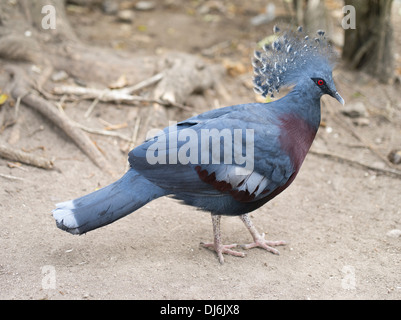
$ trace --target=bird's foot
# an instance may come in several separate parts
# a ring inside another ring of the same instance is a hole
[[[249,249],[253,248],[258,247],[262,248],[268,251],[278,255],[280,254],[278,250],[272,247],[277,246],[287,245],[286,244],[286,242],[281,240],[279,241],[271,241],[265,240],[265,234],[263,233],[262,235],[258,235],[258,236],[254,238],[254,242],[249,244],[239,246],[244,249]]]
[[[206,248],[211,248],[217,253],[220,264],[224,264],[224,259],[223,254],[227,254],[239,257],[244,257],[245,255],[244,253],[236,251],[231,249],[238,246],[237,244],[224,245],[220,244],[212,243],[205,243],[201,242],[201,245]]]

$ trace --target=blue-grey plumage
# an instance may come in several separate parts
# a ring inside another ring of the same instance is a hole
[[[151,201],[166,194],[164,190],[154,185],[139,174],[134,169],[130,169],[126,174],[117,181],[101,189],[77,199],[57,204],[53,211],[53,215],[59,228],[73,234],[82,234],[92,230],[109,224],[131,213]]]
[[[221,244],[220,227],[220,215],[239,215],[254,239],[254,243],[244,248],[258,246],[274,253],[279,252],[271,246],[282,245],[283,241],[274,242],[267,241],[256,230],[249,218],[248,213],[258,208],[285,190],[293,181],[298,173],[320,125],[320,99],[322,95],[329,94],[343,104],[343,100],[336,90],[332,76],[332,56],[324,41],[324,32],[318,31],[319,41],[311,42],[299,29],[297,33],[286,33],[274,41],[271,49],[265,48],[265,54],[255,53],[255,89],[263,95],[271,94],[284,86],[295,86],[286,96],[270,103],[252,103],[232,106],[206,112],[164,129],[160,134],[138,146],[129,153],[130,170],[118,181],[93,193],[77,199],[59,204],[53,212],[58,227],[74,234],[80,234],[101,227],[125,216],[158,197],[168,195],[213,214],[214,242],[203,246],[215,248],[221,264],[224,260],[222,254],[244,255],[232,250],[233,245],[225,246]],[[204,132],[217,134],[217,139],[213,136],[203,136]],[[275,27],[275,32],[281,31]]]

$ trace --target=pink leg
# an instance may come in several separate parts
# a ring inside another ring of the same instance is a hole
[[[224,259],[223,254],[229,254],[235,256],[244,257],[245,255],[244,253],[238,252],[230,249],[237,246],[237,244],[225,245],[223,245],[221,241],[220,222],[221,216],[219,215],[212,215],[212,220],[214,236],[214,243],[201,243],[202,246],[208,248],[210,247],[214,249],[218,255],[219,261],[222,265],[224,263]]]
[[[241,219],[250,232],[254,240],[254,243],[249,244],[240,246],[245,249],[250,249],[256,247],[260,247],[266,250],[275,254],[279,254],[278,250],[274,248],[271,247],[273,246],[277,246],[284,245],[287,243],[284,241],[268,241],[264,239],[265,234],[263,233],[262,235],[258,232],[250,219],[248,214],[245,214],[240,216]]]

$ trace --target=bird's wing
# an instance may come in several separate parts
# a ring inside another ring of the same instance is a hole
[[[259,105],[243,105],[211,111],[164,129],[160,134],[132,150],[129,155],[129,161],[132,167],[156,185],[169,191],[174,194],[184,193],[194,195],[206,195],[215,196],[231,194],[236,200],[245,202],[258,200],[267,196],[286,183],[293,173],[294,169],[288,156],[280,147],[279,135],[280,129],[277,121],[267,115],[260,117]],[[212,138],[206,134],[212,134]]]

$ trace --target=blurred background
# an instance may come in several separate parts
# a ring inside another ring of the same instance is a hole
[[[0,124],[1,136],[6,143],[13,145],[30,141],[21,128],[14,107],[17,101],[32,88],[47,102],[47,108],[41,106],[40,101],[31,101],[31,105],[46,119],[51,121],[66,134],[100,167],[108,166],[99,146],[93,147],[87,137],[80,138],[81,130],[124,136],[119,143],[124,152],[144,138],[149,130],[166,126],[169,120],[176,121],[213,108],[253,101],[268,102],[252,92],[252,52],[272,40],[272,29],[275,24],[285,27],[302,25],[307,33],[313,34],[320,29],[324,29],[339,57],[335,78],[348,104],[342,113],[355,115],[350,121],[360,126],[374,125],[366,115],[379,114],[390,121],[398,118],[399,99],[395,98],[399,91],[401,70],[400,44],[401,22],[400,1],[385,0],[353,1],[332,0],[228,1],[181,1],[75,0],[61,1],[39,0],[30,1],[4,0],[0,6],[0,57],[3,68],[8,65],[1,74]],[[119,109],[122,105],[137,106],[124,109],[119,117],[112,106]],[[50,103],[58,106],[59,113],[53,117]],[[13,78],[24,83],[16,85],[8,81],[15,73],[19,74]],[[384,151],[382,157],[386,158],[393,149]],[[377,90],[376,82],[385,89]],[[72,119],[60,118],[60,113]]]

